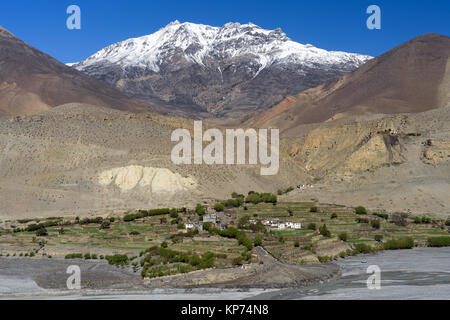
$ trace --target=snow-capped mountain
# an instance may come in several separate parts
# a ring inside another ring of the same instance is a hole
[[[239,116],[253,110],[266,109],[287,96],[315,86],[354,70],[372,57],[344,52],[332,52],[320,49],[308,44],[304,45],[290,40],[281,29],[265,30],[253,24],[226,23],[222,28],[175,21],[153,34],[120,42],[103,49],[73,67],[94,77],[114,85],[136,98],[143,99],[167,111],[182,111],[200,116],[214,115],[219,116]]]

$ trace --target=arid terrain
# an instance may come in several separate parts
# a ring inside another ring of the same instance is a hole
[[[449,107],[416,114],[374,116],[370,119],[343,119],[321,124],[299,126],[293,131],[285,133],[281,138],[279,175],[273,176],[260,176],[259,165],[193,165],[175,166],[169,158],[174,144],[169,140],[173,129],[181,127],[191,128],[193,123],[188,120],[161,117],[150,114],[134,114],[86,105],[68,104],[33,116],[0,118],[0,144],[1,218],[100,214],[125,211],[129,209],[192,205],[202,200],[223,199],[234,191],[243,193],[249,190],[274,192],[280,188],[310,183],[316,188],[293,192],[293,199],[317,199],[322,202],[355,205],[361,204],[373,209],[416,213],[444,217],[449,216],[449,158],[450,150]]]

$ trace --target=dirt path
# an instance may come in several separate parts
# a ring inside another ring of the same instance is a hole
[[[338,266],[334,264],[311,264],[293,265],[280,262],[271,255],[262,247],[258,247],[253,250],[261,263],[226,269],[213,269],[177,276],[149,280],[146,284],[150,287],[161,288],[286,288],[301,287],[333,279],[340,275],[340,270]]]

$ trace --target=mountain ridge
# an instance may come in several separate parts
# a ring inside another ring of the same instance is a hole
[[[267,109],[291,93],[300,91],[315,86],[353,70],[369,60],[369,56],[319,49],[309,44],[305,45],[290,40],[281,29],[266,30],[254,24],[228,23],[221,27],[215,27],[187,22],[183,23],[176,21],[150,35],[125,40],[106,47],[79,63],[71,64],[75,68],[112,85],[139,99],[159,105],[170,111],[181,111],[192,115],[208,117],[213,116],[228,116],[235,117],[247,114],[252,110]]]
[[[98,81],[72,68],[66,66],[49,55],[42,52],[24,42],[5,29],[0,26],[0,115],[18,116],[35,114],[66,103],[76,102],[87,103],[124,110],[137,111],[152,111],[151,107],[145,103],[131,98],[113,87]]]

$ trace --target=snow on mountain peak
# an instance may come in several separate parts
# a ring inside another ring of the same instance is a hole
[[[267,66],[275,64],[299,64],[309,67],[320,65],[331,68],[337,64],[344,64],[358,66],[372,57],[342,52],[332,52],[316,48],[309,44],[305,45],[292,41],[281,29],[271,30],[264,29],[252,23],[244,24],[230,22],[221,27],[215,27],[187,22],[181,23],[176,20],[152,34],[119,42],[103,49],[74,66],[81,71],[96,65],[116,65],[125,70],[130,67],[138,67],[158,73],[163,65],[168,64],[181,57],[190,62],[203,66],[213,63],[213,68],[220,68],[222,61],[240,57],[250,57],[260,66],[258,71],[253,76],[257,76]]]

